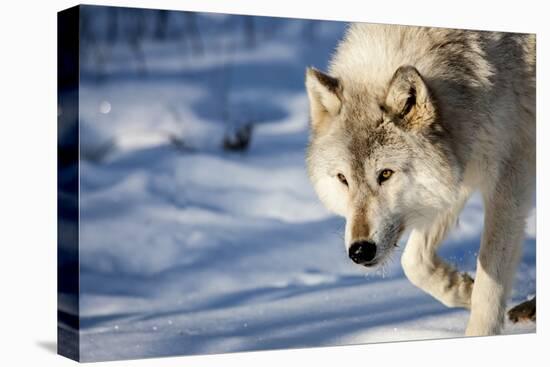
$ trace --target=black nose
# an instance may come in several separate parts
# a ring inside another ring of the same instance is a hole
[[[369,241],[359,241],[352,244],[349,249],[349,256],[351,260],[358,264],[363,264],[371,262],[375,258],[376,252],[376,243]]]

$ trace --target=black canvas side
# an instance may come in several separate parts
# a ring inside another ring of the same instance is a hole
[[[79,319],[79,190],[79,126],[78,122],[79,82],[79,18],[80,10],[78,6],[58,12],[57,57],[58,129],[57,162],[58,194],[58,249],[57,254],[58,268],[57,281],[58,303],[58,331],[57,350],[59,354],[74,360],[80,360]]]

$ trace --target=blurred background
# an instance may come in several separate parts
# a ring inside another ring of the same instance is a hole
[[[326,66],[329,56],[346,28],[344,23],[202,13],[103,7],[84,7],[81,13],[80,37],[81,123],[90,139],[83,142],[82,152],[85,159],[95,161],[107,158],[110,153],[169,142],[184,150],[203,150],[247,151],[252,140],[254,128],[262,124],[289,118],[288,101],[302,96],[306,65]]]
[[[305,68],[311,65],[325,70],[329,59],[348,24],[341,22],[107,7],[80,6],[80,87],[78,91],[80,142],[80,303],[81,357],[85,361],[184,354],[213,353],[274,348],[284,348],[461,336],[468,316],[465,311],[445,308],[430,296],[413,287],[403,276],[397,252],[394,261],[374,274],[366,274],[347,259],[343,242],[344,220],[331,215],[321,206],[307,178],[304,159],[308,138],[308,105],[304,85]],[[473,275],[483,219],[482,201],[476,196],[468,204],[456,229],[442,248],[442,256]],[[521,301],[535,292],[534,208],[527,227],[526,249],[512,298]],[[535,326],[507,326],[507,332],[531,332]],[[60,136],[74,136],[74,130],[60,123]],[[71,107],[59,104],[59,117],[73,113]]]

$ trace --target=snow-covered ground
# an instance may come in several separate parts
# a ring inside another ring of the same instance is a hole
[[[272,18],[274,34],[257,38],[255,47],[247,47],[231,33],[203,35],[204,49],[200,55],[186,55],[177,41],[144,44],[146,75],[132,69],[131,49],[111,46],[109,62],[103,62],[100,77],[92,61],[83,60],[82,83],[80,92],[81,148],[84,154],[80,170],[80,264],[81,358],[86,361],[281,348],[336,345],[462,336],[468,314],[463,310],[447,308],[409,283],[399,266],[399,252],[392,263],[374,274],[366,274],[347,258],[342,239],[344,220],[328,213],[319,203],[305,174],[304,155],[307,138],[308,107],[302,81],[307,64],[323,68],[342,33],[345,25],[323,21],[315,25],[313,38],[303,35],[312,22]],[[473,273],[483,220],[483,210],[479,196],[473,196],[461,216],[459,225],[441,248],[441,255],[458,267]],[[527,225],[527,238],[510,305],[535,293],[535,209]],[[248,122],[255,123],[251,144],[247,152],[231,153],[220,149],[225,128]],[[506,325],[505,333],[535,332],[535,325]],[[211,15],[201,20],[206,24],[219,24],[224,20]],[[185,149],[173,142],[185,142]]]

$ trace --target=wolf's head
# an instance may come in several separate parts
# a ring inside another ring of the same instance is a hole
[[[425,226],[434,220],[439,211],[447,207],[457,195],[460,172],[453,155],[446,142],[446,132],[438,118],[435,98],[417,69],[411,66],[399,67],[385,86],[371,89],[367,86],[357,86],[311,68],[306,72],[306,85],[310,103],[311,133],[307,157],[309,176],[320,199],[329,209],[346,218],[345,244],[350,257],[356,263],[367,266],[374,266],[384,261],[397,243],[401,235],[407,228]]]

